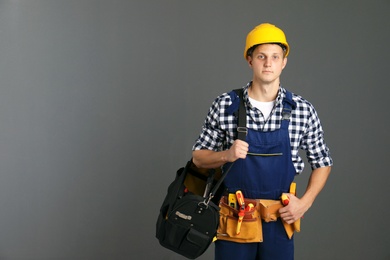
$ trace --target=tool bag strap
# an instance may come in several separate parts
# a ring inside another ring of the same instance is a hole
[[[246,137],[248,130],[246,126],[246,110],[243,97],[244,89],[242,88],[240,89],[235,89],[234,91],[239,97],[240,102],[238,110],[237,126],[237,130],[238,134],[237,139],[244,141],[246,140]],[[221,177],[210,192],[208,196],[205,197],[205,201],[204,201],[208,206],[208,202],[213,198],[224,179],[232,167],[234,163],[235,162],[231,163],[228,169],[224,172],[223,173]],[[205,189],[205,196],[208,192],[207,189],[206,191]],[[206,190],[209,185],[206,185]]]
[[[237,125],[238,125],[237,129],[238,135],[237,139],[245,141],[246,140],[246,136],[248,132],[248,130],[246,126],[246,110],[244,102],[244,98],[243,96],[244,90],[242,89],[235,89],[234,91],[236,92],[239,97],[240,101],[240,103],[238,111]]]

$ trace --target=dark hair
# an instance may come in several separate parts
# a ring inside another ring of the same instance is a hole
[[[252,55],[255,49],[260,45],[261,45],[263,44],[259,44],[255,45],[251,47],[247,50],[246,57],[251,56],[252,58]],[[282,49],[284,53],[285,56],[287,48],[284,44],[283,44],[276,42],[272,42],[268,43],[262,43],[265,44],[274,44],[279,45]]]

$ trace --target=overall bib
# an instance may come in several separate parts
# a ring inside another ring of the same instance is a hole
[[[234,193],[238,190],[241,190],[245,198],[258,199],[266,199],[279,200],[282,193],[288,193],[290,185],[293,180],[296,173],[292,160],[288,128],[291,111],[295,105],[292,99],[292,94],[287,91],[287,96],[283,101],[283,105],[282,120],[280,129],[273,131],[265,132],[249,129],[247,134],[246,141],[249,145],[249,150],[246,159],[240,159],[235,162],[226,177],[224,183],[230,193]],[[288,260],[294,258],[294,252],[293,239],[288,238],[280,218],[274,222],[262,222],[263,230],[263,242],[259,243],[237,243],[218,240],[215,244],[216,247],[215,254],[215,260],[243,259],[248,260]],[[223,167],[230,167],[229,163]]]

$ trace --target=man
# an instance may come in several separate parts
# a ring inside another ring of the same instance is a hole
[[[219,237],[215,244],[215,259],[219,260],[236,259],[254,260],[259,259],[285,260],[294,258],[293,238],[287,236],[284,226],[299,220],[310,207],[324,186],[330,173],[333,162],[323,138],[323,130],[314,107],[302,97],[287,91],[280,85],[280,76],[287,63],[287,59],[290,49],[283,31],[272,24],[265,23],[255,27],[247,36],[244,56],[253,73],[253,78],[243,89],[243,98],[245,103],[247,119],[247,135],[245,141],[237,139],[237,119],[235,114],[231,112],[230,107],[240,101],[231,93],[224,93],[214,101],[207,116],[200,135],[193,147],[193,163],[200,168],[211,168],[226,167],[234,162],[224,181],[229,193],[234,193],[238,190],[242,191],[244,198],[258,199],[279,200],[281,195],[288,193],[289,204],[278,209],[278,220],[269,222],[261,221],[263,241],[256,243],[239,243],[231,241],[227,238]],[[299,148],[305,150],[312,170],[305,193],[299,198],[289,193],[289,187],[295,176],[303,171],[303,162],[298,153]]]

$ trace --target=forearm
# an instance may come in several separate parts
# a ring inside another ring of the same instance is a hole
[[[227,151],[222,151],[218,152],[209,150],[196,150],[192,152],[193,162],[197,167],[201,168],[205,168],[209,169],[213,168],[217,168],[221,166],[227,162]]]
[[[301,200],[306,206],[306,210],[307,210],[311,207],[314,202],[314,201],[325,185],[331,171],[331,166],[326,166],[328,167],[324,167],[318,168],[313,170],[308,182],[308,184],[306,190],[304,194],[301,198]]]

